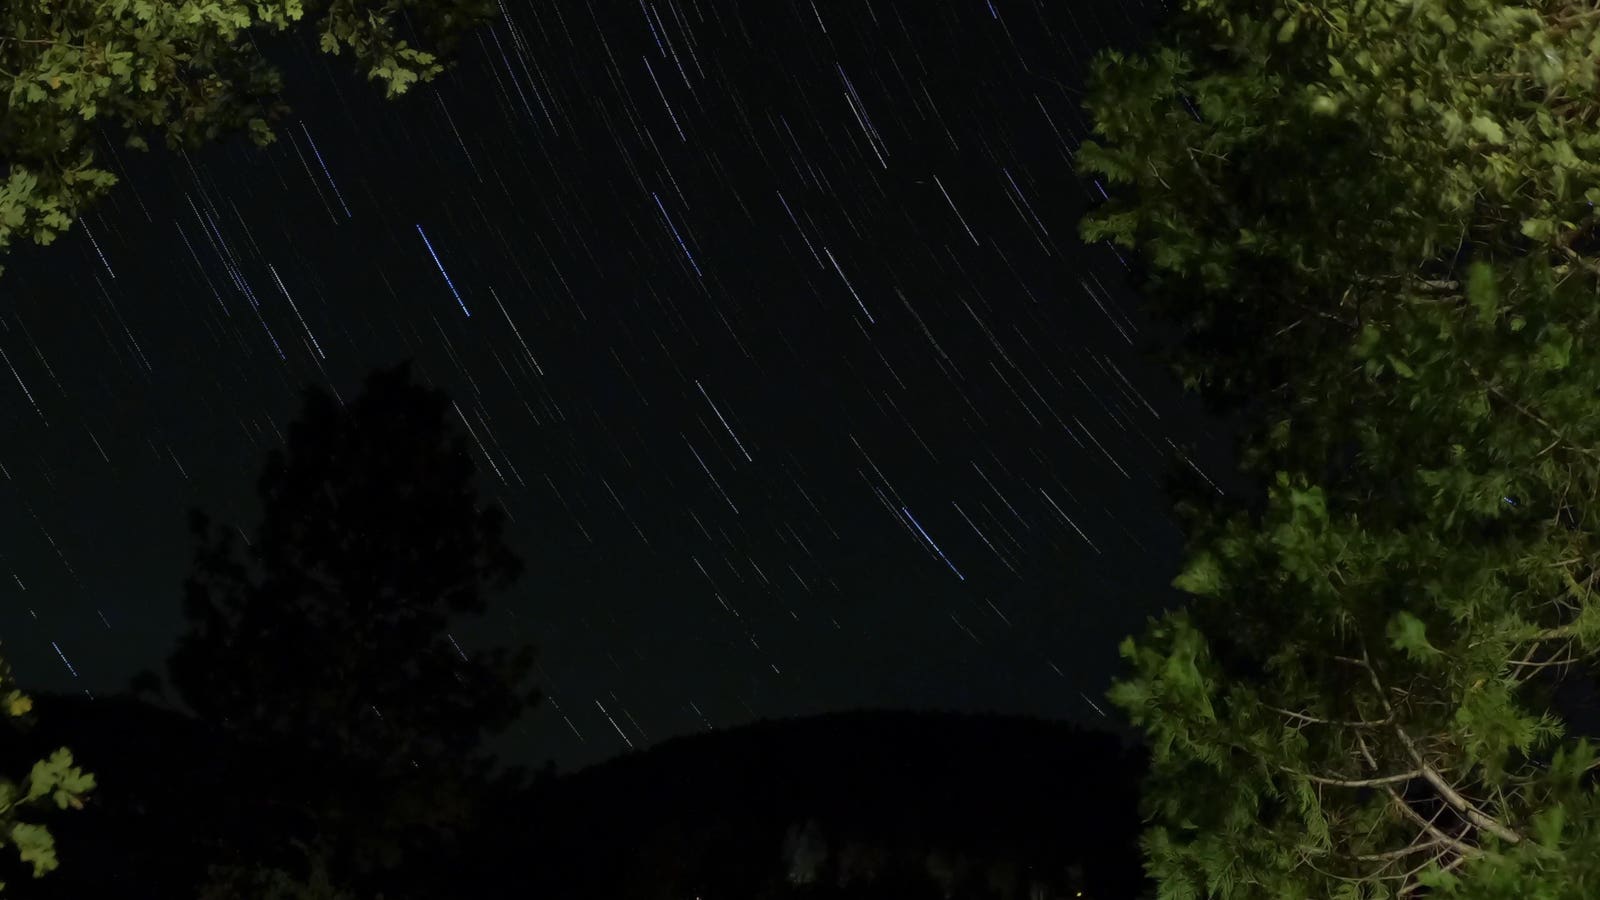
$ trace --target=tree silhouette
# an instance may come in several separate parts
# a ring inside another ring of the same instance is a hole
[[[318,761],[262,774],[278,782],[275,801],[313,825],[316,840],[332,840],[335,857],[355,843],[367,848],[359,869],[387,864],[406,854],[412,836],[467,821],[468,783],[480,784],[493,762],[483,751],[484,738],[502,731],[538,698],[525,683],[534,658],[529,646],[467,654],[448,632],[450,616],[485,612],[487,592],[510,586],[523,565],[502,539],[503,511],[477,503],[467,439],[450,422],[453,404],[442,392],[412,382],[409,362],[368,376],[362,393],[346,406],[320,387],[306,391],[302,414],[289,428],[286,448],[271,453],[258,483],[263,515],[254,540],[237,543],[242,533],[193,510],[190,522],[198,544],[194,569],[186,584],[187,630],[167,663],[173,687],[193,712],[240,739],[263,746],[293,748],[293,759]]]

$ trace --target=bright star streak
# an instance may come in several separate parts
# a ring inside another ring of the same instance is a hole
[[[472,316],[454,285],[452,280],[444,268],[421,225],[417,223],[416,227],[432,257],[450,289],[467,317]]]
[[[52,646],[56,651],[63,662],[67,667],[74,678],[78,677],[78,673],[59,646],[55,641],[51,641]]]
[[[965,578],[947,557],[914,517],[907,508],[902,506],[901,511],[917,529],[942,560],[947,564],[960,580],[964,582]]]

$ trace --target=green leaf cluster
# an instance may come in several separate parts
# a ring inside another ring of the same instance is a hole
[[[77,767],[69,750],[61,747],[47,759],[36,762],[27,776],[19,782],[0,776],[0,847],[11,844],[22,862],[30,866],[34,877],[40,877],[59,867],[54,840],[46,826],[32,820],[31,814],[47,804],[61,809],[82,807],[84,798],[96,787],[94,776]],[[32,704],[27,695],[16,688],[9,666],[0,658],[0,697],[4,702],[0,718],[23,721],[30,713]],[[0,893],[6,885],[0,881]]]
[[[443,72],[443,59],[466,31],[494,13],[494,0],[55,0],[0,4],[0,94],[5,98],[0,130],[0,252],[20,238],[47,245],[117,182],[94,145],[101,134],[136,149],[147,149],[151,134],[159,133],[169,147],[189,147],[241,132],[260,146],[274,141],[273,124],[286,114],[280,73],[258,50],[258,38],[303,26],[315,29],[326,53],[348,53],[392,97]]]

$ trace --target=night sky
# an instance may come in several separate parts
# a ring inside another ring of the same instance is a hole
[[[1079,103],[1084,64],[1099,47],[1134,45],[1155,13],[1119,0],[835,2],[831,0],[505,0],[504,15],[464,43],[460,67],[395,101],[305,40],[264,49],[284,66],[294,112],[267,151],[239,139],[192,154],[115,152],[123,184],[55,246],[15,251],[0,279],[0,638],[22,681],[33,689],[111,691],[163,660],[181,626],[181,586],[192,556],[185,511],[194,504],[252,531],[256,473],[313,382],[350,398],[369,369],[411,357],[420,376],[450,392],[477,448],[482,490],[510,513],[509,540],[529,565],[522,582],[456,635],[468,647],[511,637],[538,645],[545,702],[508,740],[517,760],[577,766],[679,735],[774,717],[866,706],[1037,714],[1100,726],[1118,641],[1171,602],[1181,538],[1160,485],[1175,444],[1219,484],[1227,462],[1219,427],[1138,351],[1151,332],[1110,246],[1083,247],[1074,226],[1098,191],[1070,174],[1070,155],[1088,130]]]

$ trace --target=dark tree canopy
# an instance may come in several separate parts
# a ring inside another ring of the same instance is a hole
[[[488,591],[506,588],[521,574],[522,562],[502,540],[503,511],[478,504],[467,440],[450,422],[456,411],[444,393],[413,383],[408,363],[370,376],[361,395],[344,407],[322,388],[307,391],[303,413],[289,428],[286,449],[272,452],[258,484],[263,517],[255,539],[241,549],[237,532],[195,511],[192,524],[200,546],[185,600],[189,629],[168,663],[174,684],[196,713],[243,735],[296,742],[308,749],[377,764],[385,770],[440,762],[451,766],[477,752],[483,739],[508,727],[537,696],[524,683],[533,661],[527,647],[466,654],[447,631],[451,615],[484,613]]]

